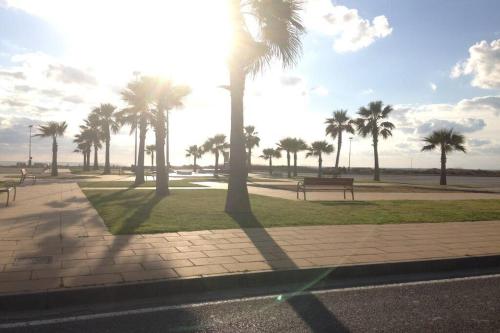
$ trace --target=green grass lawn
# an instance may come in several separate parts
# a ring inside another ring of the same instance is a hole
[[[85,190],[85,193],[112,233],[117,234],[151,233],[247,227],[267,227],[344,224],[376,224],[422,222],[439,222],[493,220],[500,219],[500,200],[438,201],[331,201],[327,202],[295,201],[255,195],[251,195],[253,215],[231,216],[223,211],[225,202],[226,190],[173,190],[171,195],[160,199],[155,197],[154,191],[117,190],[113,191]]]
[[[121,187],[128,188],[133,187],[134,181],[92,181],[90,182],[79,182],[80,187],[96,188],[111,187]],[[169,180],[169,186],[174,187],[202,187],[204,186],[196,184],[190,183],[198,180],[186,179],[182,179],[178,180]],[[138,187],[156,187],[156,181],[147,181]]]

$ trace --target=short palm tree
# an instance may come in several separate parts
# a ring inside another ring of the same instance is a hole
[[[269,173],[272,177],[273,173],[273,169],[272,171],[273,166],[272,161],[273,158],[281,158],[281,154],[280,150],[271,148],[268,148],[263,150],[263,154],[260,157],[264,159],[269,161]]]
[[[144,183],[144,160],[146,135],[153,116],[151,111],[151,105],[154,98],[155,88],[155,82],[151,77],[141,76],[139,79],[129,82],[126,89],[121,92],[122,98],[129,106],[117,113],[118,119],[122,125],[131,125],[131,134],[138,130],[139,132],[139,144],[137,158],[137,164],[135,167],[135,179],[134,184],[137,185]]]
[[[243,125],[243,104],[246,75],[260,72],[267,67],[276,59],[280,60],[284,67],[290,67],[296,63],[301,53],[301,45],[300,36],[305,30],[301,20],[302,0],[287,0],[283,1],[269,0],[232,0],[227,2],[232,25],[232,37],[230,54],[228,59],[229,75],[229,86],[231,101],[230,164],[229,185],[226,200],[225,211],[231,213],[249,213],[251,210],[247,186],[247,163]]]
[[[464,145],[465,141],[465,136],[461,134],[456,132],[452,129],[443,129],[432,132],[430,136],[424,138],[423,141],[428,144],[422,148],[422,151],[430,151],[439,148],[441,153],[441,164],[440,185],[447,185],[446,173],[446,169],[447,155],[448,154],[454,151],[460,151],[466,153],[466,149]]]
[[[219,170],[219,160],[220,154],[225,154],[230,145],[226,141],[226,136],[222,134],[218,134],[211,138],[210,138],[204,143],[203,148],[205,152],[209,152],[215,155],[215,163],[214,176],[218,178]]]
[[[110,157],[110,149],[111,133],[115,134],[119,131],[120,127],[120,123],[116,117],[116,106],[109,104],[101,104],[100,106],[95,108],[92,112],[96,114],[99,120],[100,127],[103,137],[105,144],[105,163],[104,170],[103,174],[111,174]]]
[[[155,145],[148,145],[145,147],[145,151],[147,155],[151,155],[151,170],[155,169],[154,168],[154,158],[156,147]]]
[[[94,150],[94,157],[93,170],[99,170],[98,161],[98,151],[102,146],[101,142],[103,141],[104,137],[101,127],[99,116],[95,113],[91,112],[88,117],[88,118],[84,120],[84,125],[81,125],[80,128],[81,130],[86,132],[89,138],[92,143]]]
[[[52,121],[44,125],[40,125],[38,129],[40,132],[34,135],[43,138],[49,137],[52,138],[52,159],[51,172],[51,176],[58,176],[57,161],[58,146],[57,141],[57,137],[62,137],[67,129],[67,124],[65,121],[61,122],[56,122]]]
[[[191,145],[193,146],[189,146],[189,148],[185,150],[186,152],[186,157],[193,157],[193,172],[196,172],[197,170],[197,159],[200,158],[201,158],[205,151],[204,152],[203,147],[200,147],[196,145]]]
[[[367,107],[361,107],[358,112],[359,117],[354,122],[357,128],[358,133],[363,137],[367,137],[369,135],[372,137],[374,154],[374,180],[379,182],[380,178],[378,151],[379,136],[385,139],[392,135],[392,131],[395,127],[394,124],[386,120],[393,109],[391,105],[384,106],[382,101],[376,101],[374,102],[370,102]]]
[[[152,124],[155,130],[156,144],[156,163],[157,167],[156,190],[156,195],[169,195],[169,190],[168,186],[169,178],[169,174],[168,169],[170,165],[169,156],[169,112],[173,109],[179,109],[183,107],[183,101],[190,92],[190,87],[176,84],[172,81],[158,78],[153,78],[155,86],[155,91],[153,101],[155,108],[152,119]],[[165,142],[166,144],[166,158],[165,155]]]
[[[291,152],[293,153],[294,160],[293,177],[297,177],[298,166],[297,163],[298,156],[298,152],[307,150],[308,146],[304,140],[296,138],[294,138],[293,141],[292,148]]]
[[[318,157],[318,177],[321,178],[322,176],[322,170],[323,154],[331,154],[334,150],[334,146],[325,141],[314,141],[308,149],[308,151],[305,157],[316,156]]]
[[[260,138],[258,136],[258,132],[256,131],[254,126],[246,126],[245,128],[244,126],[245,141],[245,145],[247,149],[247,162],[248,172],[251,172],[251,165],[252,149],[257,146],[258,147],[260,142]]]
[[[291,157],[291,153],[293,149],[295,143],[293,138],[289,137],[288,137],[281,140],[277,143],[278,148],[276,149],[279,151],[286,151],[287,163],[287,177],[291,179],[291,165],[290,161]]]
[[[337,151],[335,165],[335,169],[338,170],[339,165],[339,161],[342,143],[342,135],[344,131],[348,133],[354,134],[353,122],[347,115],[347,110],[338,110],[334,111],[332,117],[326,119],[325,124],[327,124],[326,131],[326,135],[330,135],[333,139],[337,138],[338,141],[337,146]]]

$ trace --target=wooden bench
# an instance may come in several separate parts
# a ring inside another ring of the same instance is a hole
[[[14,191],[13,201],[15,201],[17,192],[16,186],[12,184],[5,184],[0,187],[0,193],[7,193],[6,207],[8,207],[10,198],[10,192],[13,191]]]
[[[154,182],[156,178],[156,171],[151,171],[153,172],[145,172],[144,174],[144,178],[146,182],[147,180],[147,178],[150,177],[153,179]]]
[[[346,191],[350,191],[352,196],[352,200],[354,200],[354,195],[353,178],[325,178],[305,177],[303,181],[299,181],[297,185],[297,199],[299,199],[299,192],[303,191],[303,197],[306,201],[306,191],[344,191],[344,199],[346,199]]]
[[[27,177],[33,180],[33,184],[37,183],[36,182],[36,176],[34,175],[29,174],[25,168],[21,169],[21,175],[20,179],[19,184],[23,184]]]

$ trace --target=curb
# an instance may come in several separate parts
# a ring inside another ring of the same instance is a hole
[[[257,293],[264,294],[262,288],[273,289],[273,292],[289,292],[293,290],[304,291],[325,288],[335,288],[377,284],[416,281],[424,279],[436,279],[435,274],[443,274],[442,278],[490,274],[500,271],[500,255],[485,256],[403,262],[369,264],[262,272],[195,278],[142,282],[140,283],[78,288],[30,293],[0,295],[0,311],[8,312],[22,310],[43,310],[74,306],[108,303],[116,303],[134,300],[140,300],[164,297],[181,296],[196,293],[235,291],[243,291],[255,288],[261,288]]]

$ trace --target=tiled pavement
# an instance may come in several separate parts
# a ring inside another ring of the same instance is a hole
[[[328,226],[255,229],[209,230],[148,235],[114,236],[108,232],[97,213],[90,205],[77,185],[67,184],[43,184],[19,188],[17,203],[9,208],[0,207],[0,293],[13,293],[97,285],[105,285],[150,280],[188,278],[215,275],[287,269],[383,262],[416,260],[494,254],[500,254],[500,221],[427,224]]]

